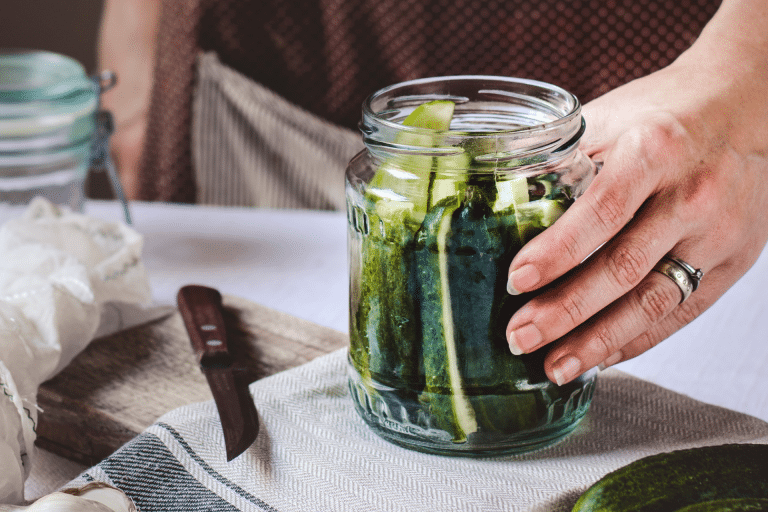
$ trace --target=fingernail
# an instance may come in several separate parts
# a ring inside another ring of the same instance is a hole
[[[604,370],[609,367],[618,363],[623,357],[623,352],[619,351],[606,358],[603,362],[598,365],[600,371]]]
[[[518,295],[527,290],[533,289],[539,282],[541,278],[540,273],[533,264],[527,264],[509,274],[507,286],[507,292],[511,295]]]
[[[564,356],[553,364],[553,375],[557,385],[562,385],[572,380],[581,373],[581,361],[577,358],[573,356]]]
[[[511,352],[515,355],[519,355],[531,351],[543,342],[543,338],[540,332],[536,326],[532,324],[526,324],[526,325],[510,332],[508,336],[508,340]]]
[[[509,348],[512,354],[518,356],[523,354],[522,350],[517,343],[516,340],[515,332],[513,331],[508,334],[508,340]]]

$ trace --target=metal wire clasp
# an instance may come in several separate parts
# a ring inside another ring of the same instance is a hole
[[[98,170],[106,171],[112,188],[115,195],[122,205],[125,220],[128,225],[132,224],[129,207],[110,151],[110,139],[115,130],[114,118],[111,112],[101,108],[101,94],[113,88],[117,82],[117,77],[115,73],[107,70],[91,78],[97,90],[98,103],[99,107],[96,113],[96,128],[91,151],[91,171]]]

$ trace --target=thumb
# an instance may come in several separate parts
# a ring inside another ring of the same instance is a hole
[[[619,135],[619,127],[621,123],[619,120],[619,113],[614,110],[607,107],[606,103],[599,98],[583,106],[582,110],[582,114],[585,120],[586,128],[581,140],[580,149],[589,156],[605,151]]]

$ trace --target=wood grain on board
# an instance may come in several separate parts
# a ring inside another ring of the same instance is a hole
[[[186,404],[213,399],[207,382],[199,367],[179,313],[175,313],[151,323],[95,340],[60,373],[40,387],[38,395],[39,414],[37,444],[43,448],[86,465],[95,465],[153,423],[162,414]],[[348,344],[348,338],[345,334],[236,297],[224,296],[229,337],[240,354],[240,368],[253,380],[297,366]]]

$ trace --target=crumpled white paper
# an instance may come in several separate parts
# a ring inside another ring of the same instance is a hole
[[[5,222],[0,229],[0,503],[20,503],[23,499],[24,482],[30,471],[37,418],[36,396],[39,385],[67,365],[95,336],[110,330],[103,325],[115,308],[135,309],[151,301],[149,282],[141,257],[143,240],[140,234],[123,224],[103,221],[63,209],[39,197],[33,201],[21,217]]]

